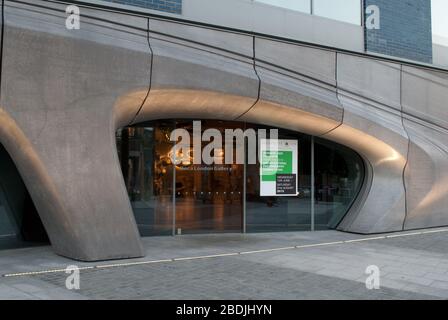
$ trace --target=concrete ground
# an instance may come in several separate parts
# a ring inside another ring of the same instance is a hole
[[[80,263],[55,255],[49,246],[0,251],[0,299],[370,299],[448,299],[448,229],[431,229],[375,236],[363,236],[331,231],[287,233],[201,235],[170,237],[156,237],[143,239],[147,254],[146,258],[92,263]],[[74,264],[81,268],[79,290],[67,290],[65,284],[67,276],[63,269]],[[365,283],[367,277],[366,268],[371,265],[378,266],[380,271],[380,290],[367,290]]]

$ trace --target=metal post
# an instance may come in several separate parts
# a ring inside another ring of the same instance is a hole
[[[314,13],[314,0],[310,0],[310,14],[313,15]]]
[[[246,232],[246,191],[247,185],[246,187],[247,179],[247,147],[246,138],[244,138],[244,156],[243,175],[243,180],[244,178],[243,185],[243,230],[243,234],[247,233]]]
[[[364,52],[367,52],[367,39],[366,30],[367,32],[365,21],[366,17],[365,16],[366,12],[364,11],[366,10],[365,5],[365,1],[363,0],[361,0],[361,25],[363,29],[362,35],[363,39],[364,48]]]
[[[315,231],[315,155],[314,150],[315,152],[314,143],[314,136],[312,136],[311,139],[311,231]]]
[[[360,11],[361,17],[361,26],[364,27],[365,27],[365,0],[360,0],[361,4],[360,3],[361,7],[361,13]]]
[[[173,208],[172,213],[173,211],[173,224],[172,235],[175,236],[176,234],[176,168],[173,162],[173,188],[172,186],[173,193],[172,204]]]
[[[172,174],[173,178],[172,183],[172,191],[173,193],[172,202],[173,210],[172,208],[173,217],[172,232],[172,236],[175,236],[176,234],[176,167],[174,163],[172,163],[173,168],[173,172]],[[176,141],[174,141],[173,144],[176,145]],[[175,129],[175,125],[174,123],[174,127]]]

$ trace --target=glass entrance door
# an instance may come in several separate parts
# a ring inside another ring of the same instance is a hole
[[[243,216],[243,199],[244,165],[237,164],[207,165],[203,163],[195,165],[193,161],[176,167],[175,228],[176,234],[231,232],[241,232]],[[201,126],[202,132],[209,128],[218,129],[224,137],[224,129],[242,128],[242,123],[231,124],[218,121],[202,121]],[[192,120],[177,122],[177,127],[187,129],[190,133],[190,140],[193,144],[192,131]],[[225,157],[224,149],[215,150],[214,157]],[[203,142],[202,149],[209,143]]]
[[[160,121],[156,123],[149,123],[138,126],[125,128],[117,132],[117,145],[123,176],[138,228],[141,236],[150,236],[171,235],[173,231],[173,166],[168,155],[172,145],[170,134],[173,129],[173,121]]]

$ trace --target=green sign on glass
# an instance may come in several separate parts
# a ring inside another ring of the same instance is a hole
[[[293,196],[297,195],[298,147],[298,140],[273,140],[261,139],[260,144],[260,196]]]

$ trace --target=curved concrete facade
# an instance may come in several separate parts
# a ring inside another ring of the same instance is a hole
[[[358,152],[365,159],[367,178],[361,194],[340,225],[340,230],[362,233],[374,233],[448,225],[448,170],[448,73],[440,72],[332,50],[148,17],[135,16],[81,7],[81,30],[65,29],[65,4],[26,0],[20,3],[5,0],[0,113],[0,140],[15,162],[33,199],[56,252],[72,258],[89,261],[143,256],[140,240],[120,169],[115,142],[116,128],[152,119],[188,117],[248,121],[299,131],[343,144]]]

